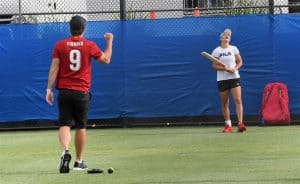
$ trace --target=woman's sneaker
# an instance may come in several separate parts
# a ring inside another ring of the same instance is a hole
[[[241,132],[247,131],[246,130],[246,125],[245,127],[244,123],[238,123],[238,130],[236,131]]]
[[[67,149],[64,154],[61,156],[60,168],[59,172],[60,170],[60,173],[69,173],[69,164],[71,160],[71,155]]]
[[[232,131],[232,126],[228,125],[226,125],[223,130],[223,133],[231,133]]]
[[[84,161],[80,162],[82,163],[75,161],[74,165],[73,170],[87,170],[88,169],[86,163],[85,165]]]

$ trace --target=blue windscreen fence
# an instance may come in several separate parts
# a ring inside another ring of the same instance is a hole
[[[200,52],[205,51],[210,52],[220,44],[219,35],[225,28],[232,28],[232,44],[239,48],[244,64],[240,71],[243,89],[243,99],[245,115],[257,115],[260,109],[262,92],[265,85],[270,82],[283,82],[287,84],[290,98],[290,108],[292,114],[300,114],[300,56],[299,52],[300,38],[300,15],[288,15],[261,15],[226,17],[208,17],[173,19],[89,22],[85,36],[89,39],[95,41],[104,51],[105,47],[104,32],[111,32],[115,35],[112,62],[108,65],[102,65],[94,60],[91,92],[92,96],[89,118],[95,119],[125,118],[130,117],[137,118],[221,115],[220,101],[216,85],[216,72],[212,67],[210,62],[201,57]],[[57,98],[54,106],[49,106],[45,101],[45,93],[53,46],[59,40],[69,36],[68,23],[51,23],[49,24],[16,24],[0,26],[0,58],[1,62],[0,73],[0,122],[35,120],[57,120]]]

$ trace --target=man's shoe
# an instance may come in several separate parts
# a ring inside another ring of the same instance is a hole
[[[223,133],[228,133],[232,132],[232,126],[228,125],[227,124],[224,128]]]
[[[60,173],[69,173],[70,169],[69,168],[69,164],[71,160],[71,155],[67,149],[64,154],[61,156],[60,168],[59,172],[60,170]]]
[[[238,123],[238,127],[237,131],[239,132],[243,132],[246,131],[246,125],[245,127],[244,123]]]
[[[73,170],[87,170],[88,169],[86,164],[85,164],[83,160],[81,163],[80,163],[76,161],[75,161],[74,165]]]

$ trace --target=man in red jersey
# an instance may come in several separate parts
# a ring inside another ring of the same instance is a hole
[[[54,101],[54,96],[52,90],[53,85],[56,81],[56,87],[59,91],[58,96],[59,118],[59,139],[62,149],[62,153],[59,173],[69,173],[69,164],[71,160],[71,155],[69,152],[69,146],[71,138],[70,128],[74,120],[75,128],[75,140],[76,158],[73,169],[76,170],[85,170],[87,167],[82,158],[83,151],[86,140],[86,125],[88,118],[88,114],[90,98],[91,72],[91,60],[93,58],[103,64],[109,64],[112,56],[112,50],[113,34],[107,32],[104,36],[106,43],[106,47],[104,52],[93,42],[84,38],[83,37],[86,25],[86,20],[80,16],[73,16],[69,24],[70,26],[71,37],[58,41],[55,45],[52,58],[52,62],[49,73],[46,100],[48,104],[52,105]]]

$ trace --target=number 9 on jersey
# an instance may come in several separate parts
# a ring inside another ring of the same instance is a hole
[[[79,51],[80,50],[75,49],[71,50],[69,55],[70,63],[70,69],[73,71],[78,71],[80,69],[81,65],[81,52]]]

